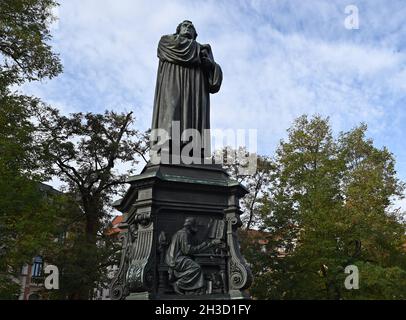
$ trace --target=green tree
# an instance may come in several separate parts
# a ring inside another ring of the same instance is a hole
[[[261,210],[265,218],[263,227],[268,233],[268,251],[252,262],[258,265],[268,266],[268,270],[260,269],[252,293],[259,298],[286,299],[378,299],[405,298],[405,253],[403,249],[405,228],[391,205],[396,197],[402,197],[404,186],[396,177],[394,156],[385,148],[379,149],[373,146],[373,142],[365,137],[366,126],[362,125],[346,133],[341,133],[337,139],[333,138],[328,120],[317,116],[311,119],[305,116],[298,118],[289,132],[288,140],[281,142],[275,157],[276,170],[272,178],[273,182],[268,194],[262,201]],[[343,271],[347,265],[357,265],[360,273],[360,290],[347,290],[344,286],[344,281],[347,275]],[[392,277],[397,281],[388,281]]]
[[[39,152],[35,137],[35,127],[31,120],[31,116],[39,101],[35,98],[26,96],[16,91],[16,87],[26,81],[31,81],[54,77],[61,72],[62,68],[58,58],[52,51],[48,43],[51,38],[49,30],[49,24],[53,18],[51,9],[57,5],[54,1],[44,0],[2,0],[0,4],[0,162],[0,294],[1,298],[16,298],[18,286],[10,280],[12,276],[17,274],[22,263],[31,261],[32,257],[37,254],[41,248],[46,249],[53,231],[53,227],[50,223],[53,215],[57,213],[51,202],[46,198],[39,182],[45,178],[40,172],[44,165],[44,160]]]
[[[0,83],[1,87],[5,87],[11,84],[20,84],[26,81],[39,80],[46,78],[51,78],[59,74],[63,70],[57,55],[53,53],[49,44],[51,37],[49,26],[55,19],[51,11],[59,4],[52,0],[2,0],[0,4],[0,51],[3,60],[0,69]]]
[[[128,177],[135,169],[140,157],[144,159],[149,146],[148,139],[148,134],[141,133],[133,127],[132,113],[123,114],[107,111],[103,114],[83,113],[77,113],[66,116],[60,114],[58,110],[46,106],[38,115],[42,137],[41,141],[43,153],[53,163],[49,168],[49,174],[56,175],[67,184],[69,193],[74,194],[78,202],[83,215],[83,227],[75,237],[70,252],[70,265],[65,264],[69,274],[77,279],[69,282],[74,291],[68,295],[76,299],[88,299],[92,297],[95,286],[104,275],[109,264],[111,253],[116,250],[105,243],[110,241],[105,237],[104,232],[111,218],[111,207],[112,197],[122,191]],[[130,165],[132,169],[122,173],[115,169],[120,164]]]

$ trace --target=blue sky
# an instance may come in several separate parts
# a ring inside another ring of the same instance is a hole
[[[53,48],[60,53],[65,72],[54,80],[24,86],[24,91],[41,97],[47,102],[62,109],[65,113],[82,111],[103,112],[106,108],[121,111],[134,111],[139,129],[146,129],[150,126],[157,66],[156,47],[161,35],[173,33],[178,23],[185,19],[192,20],[198,32],[198,42],[211,44],[216,61],[223,67],[224,79],[221,91],[212,97],[212,128],[258,129],[258,152],[272,155],[279,141],[286,136],[286,130],[295,118],[304,113],[329,116],[335,133],[352,128],[361,122],[368,124],[368,136],[374,139],[377,146],[386,146],[396,155],[399,177],[406,181],[406,129],[403,124],[406,119],[406,26],[404,22],[406,15],[406,1],[386,0],[353,1],[349,0],[324,1],[312,0],[221,1],[61,0],[57,13],[59,22],[53,26]],[[356,5],[359,10],[359,30],[349,30],[344,27],[346,5]]]

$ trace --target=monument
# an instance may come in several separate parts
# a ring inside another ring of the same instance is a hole
[[[159,132],[165,132],[171,147],[165,151],[171,155],[168,161],[149,162],[140,174],[127,179],[130,186],[125,196],[113,205],[125,215],[121,226],[123,239],[120,267],[111,284],[111,299],[240,299],[247,298],[246,290],[252,282],[251,272],[240,252],[237,231],[241,225],[239,201],[248,191],[236,181],[232,180],[222,166],[211,163],[197,163],[173,162],[174,156],[178,156],[187,141],[182,139],[184,131],[193,130],[201,134],[210,128],[210,95],[219,91],[222,83],[222,70],[215,61],[210,45],[196,42],[197,34],[192,22],[186,20],[179,24],[175,34],[163,36],[158,45],[158,56],[159,60],[152,123],[151,148],[157,145]],[[174,136],[174,127],[180,130],[180,135]]]

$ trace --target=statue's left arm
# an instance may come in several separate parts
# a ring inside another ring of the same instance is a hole
[[[201,53],[202,57],[201,59],[208,73],[209,88],[209,92],[213,94],[219,92],[222,82],[223,76],[222,71],[220,65],[215,62],[210,45],[206,44],[201,46]]]
[[[218,64],[214,62],[214,67],[209,74],[208,81],[209,79],[209,92],[213,94],[218,92],[220,89],[222,82],[223,76],[221,68]]]

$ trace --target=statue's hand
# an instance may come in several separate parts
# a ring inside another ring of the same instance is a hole
[[[215,65],[214,59],[213,56],[210,45],[208,44],[204,44],[206,45],[201,45],[201,62],[204,68],[211,70],[214,69]]]
[[[208,57],[202,57],[201,60],[201,62],[204,68],[211,70],[214,69],[215,65],[214,61],[212,60]]]

